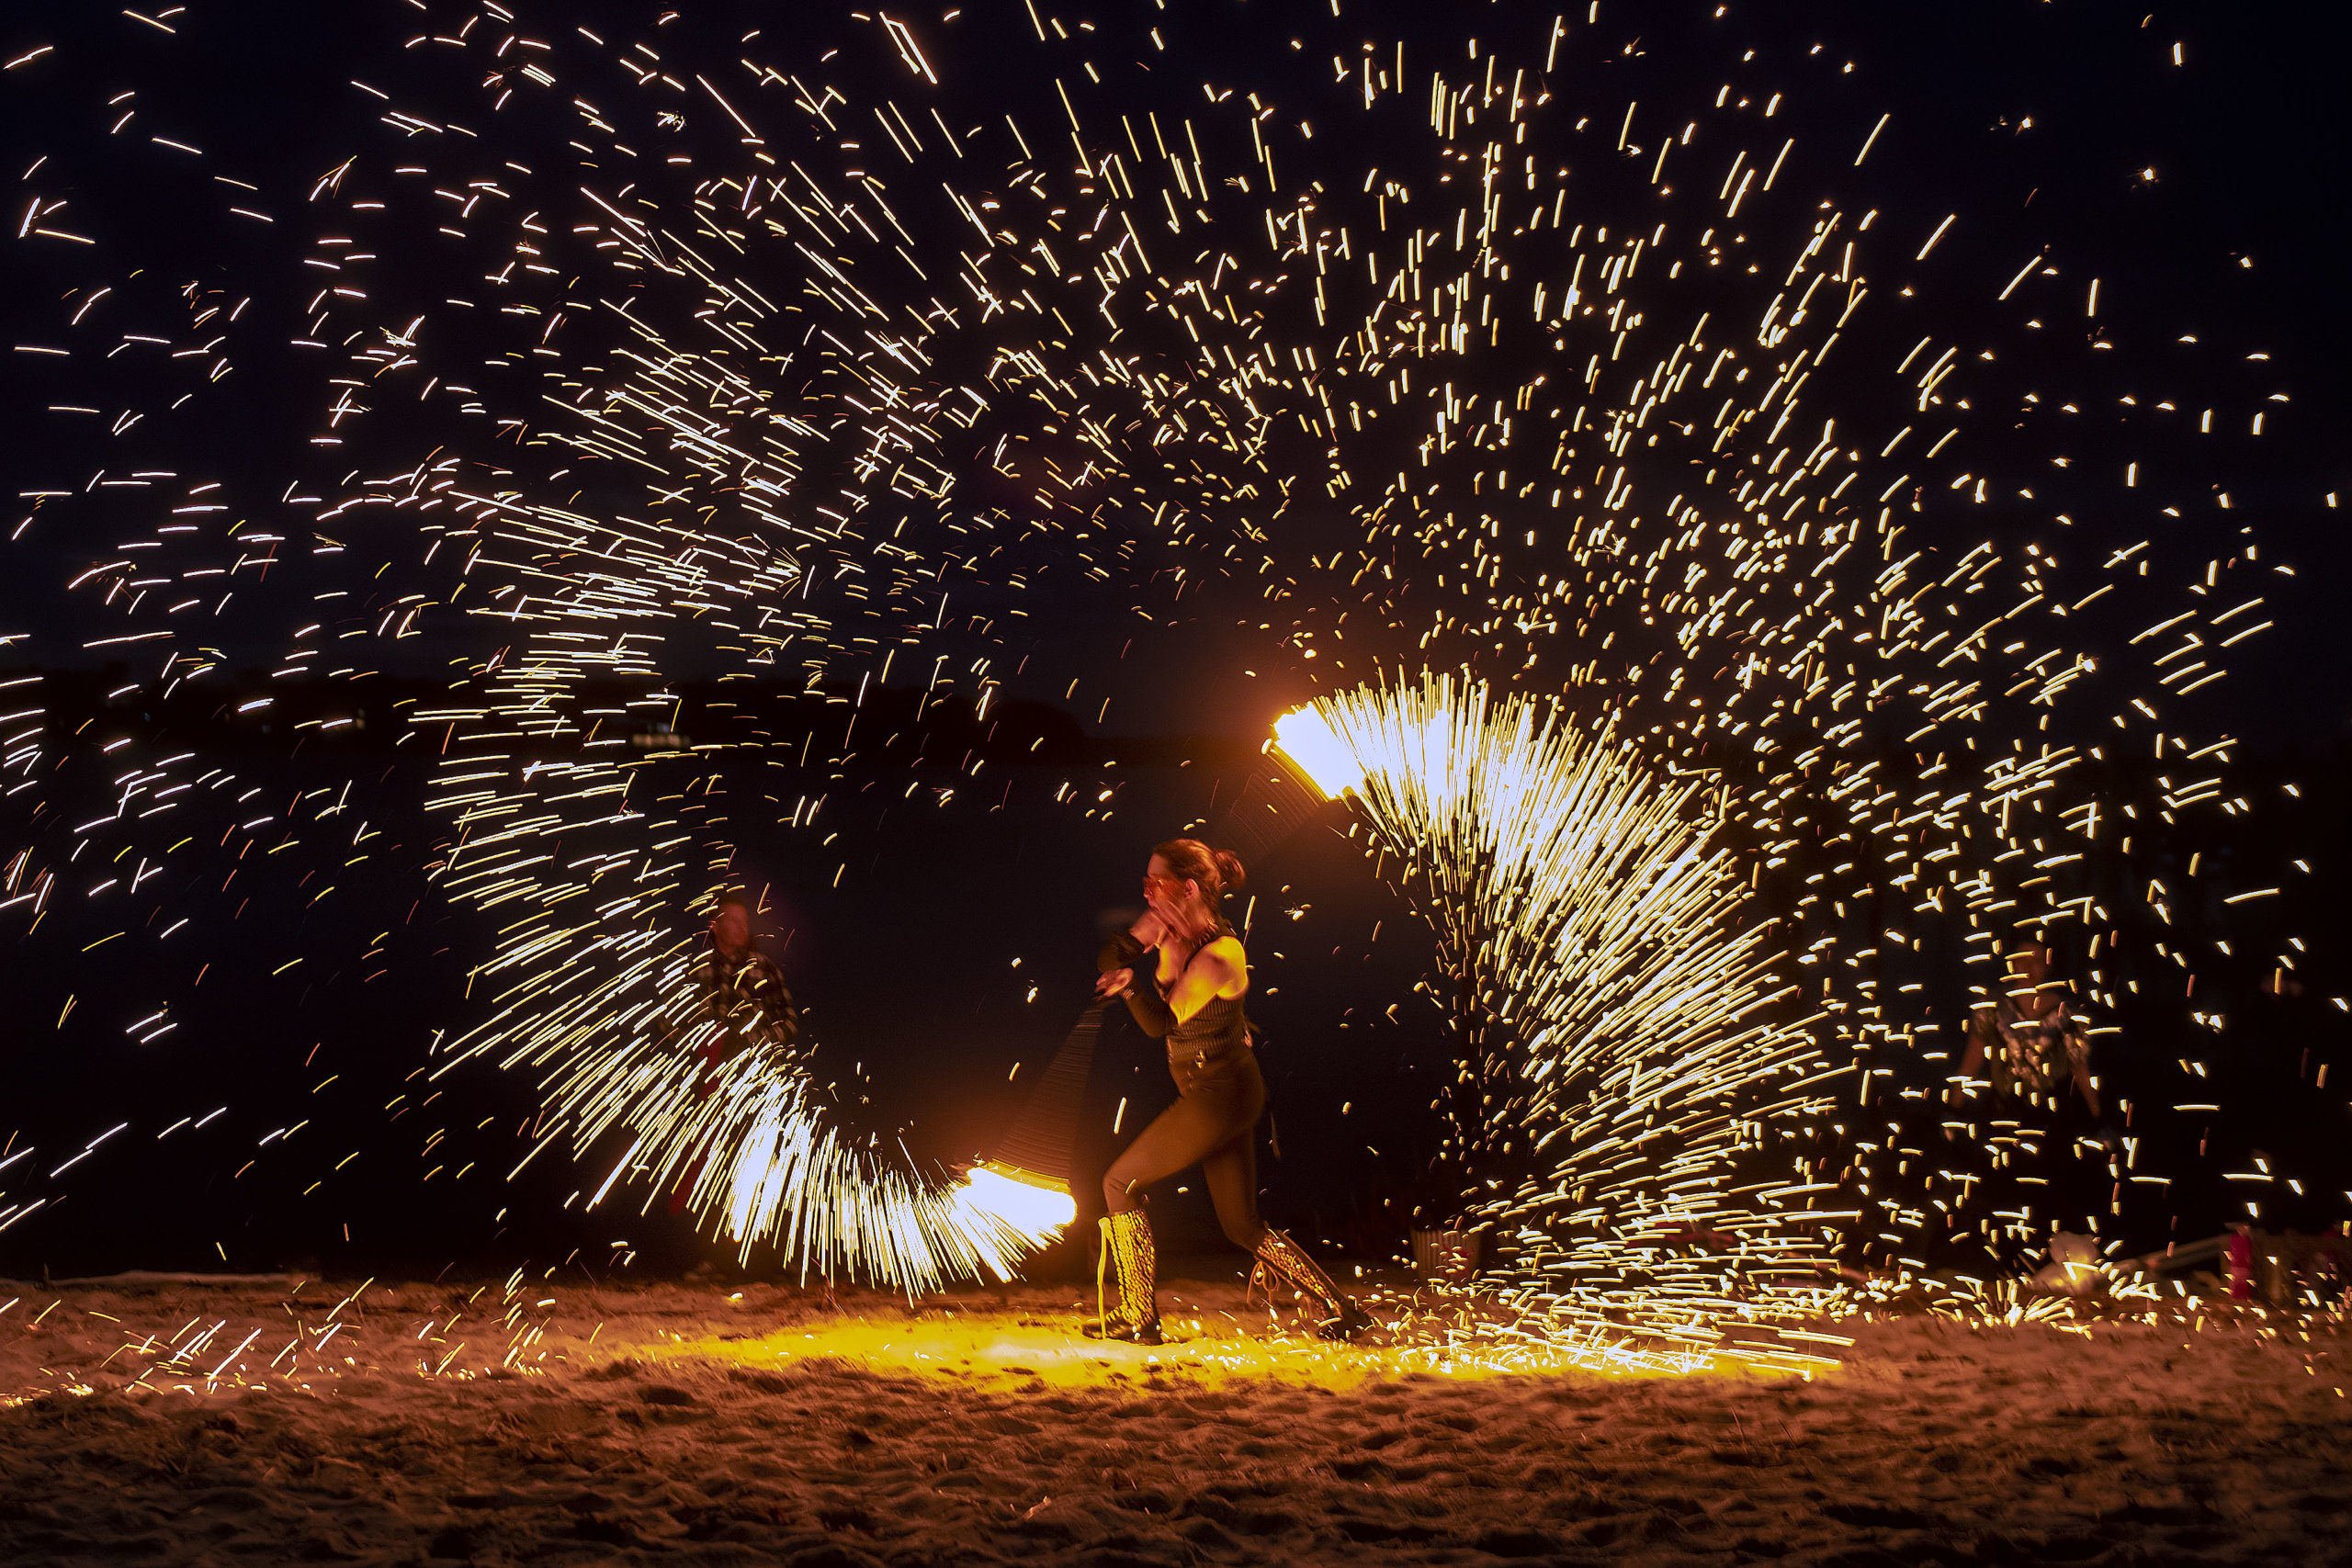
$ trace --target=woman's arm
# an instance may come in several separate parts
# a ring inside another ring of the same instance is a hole
[[[1178,1021],[1155,980],[1148,976],[1138,976],[1131,969],[1118,972],[1128,976],[1128,985],[1120,993],[1138,1028],[1150,1038],[1164,1038]]]
[[[1246,957],[1238,964],[1232,954],[1240,951],[1238,942],[1227,938],[1203,948],[1165,990],[1152,977],[1137,975],[1132,966],[1105,973],[1097,993],[1104,995],[1114,977],[1125,976],[1121,993],[1139,1028],[1149,1037],[1162,1038],[1221,994],[1238,993],[1239,985],[1246,981]]]
[[[1099,951],[1097,959],[1098,974],[1107,974],[1117,969],[1136,967],[1151,950],[1131,932],[1121,932],[1109,939]]]
[[[1167,1005],[1175,1024],[1188,1021],[1208,1004],[1220,996],[1238,993],[1246,977],[1246,957],[1238,941],[1229,937],[1212,942],[1201,950],[1176,978],[1167,994]]]
[[[1166,925],[1156,911],[1148,909],[1127,931],[1113,935],[1098,953],[1098,974],[1108,974],[1116,969],[1138,967],[1143,958],[1163,944],[1167,939]]]
[[[1097,998],[1123,997],[1139,1028],[1153,1038],[1162,1038],[1175,1022],[1150,976],[1157,965],[1146,969],[1146,960],[1152,956],[1153,949],[1133,931],[1114,934],[1098,952]]]

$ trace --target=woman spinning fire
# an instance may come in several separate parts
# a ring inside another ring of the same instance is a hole
[[[1254,1134],[1267,1098],[1243,1007],[1250,983],[1244,946],[1220,911],[1223,896],[1242,886],[1245,872],[1237,856],[1187,838],[1157,846],[1143,881],[1148,909],[1131,930],[1105,945],[1098,959],[1098,995],[1122,997],[1145,1033],[1164,1039],[1179,1100],[1148,1126],[1113,1164],[1102,1181],[1108,1213],[1101,1222],[1105,1267],[1116,1269],[1119,1299],[1115,1313],[1103,1306],[1088,1334],[1148,1344],[1160,1343],[1154,1280],[1156,1251],[1142,1193],[1148,1185],[1198,1163],[1226,1236],[1255,1258],[1250,1289],[1286,1285],[1323,1314],[1316,1331],[1326,1339],[1346,1338],[1371,1321],[1287,1235],[1263,1225],[1257,1211]]]

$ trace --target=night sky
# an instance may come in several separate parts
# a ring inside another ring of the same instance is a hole
[[[513,918],[451,896],[449,821],[426,804],[452,733],[420,717],[496,666],[513,633],[468,609],[411,523],[358,511],[327,562],[274,518],[436,453],[516,469],[590,516],[643,505],[645,477],[618,463],[566,465],[429,398],[380,397],[341,449],[319,446],[337,390],[307,301],[348,276],[312,266],[326,235],[377,233],[364,312],[394,329],[434,310],[434,350],[515,357],[514,378],[605,365],[633,342],[610,315],[580,321],[533,366],[535,321],[442,308],[483,281],[473,242],[405,215],[347,209],[403,158],[387,105],[481,127],[464,152],[492,177],[571,157],[574,91],[648,112],[627,81],[525,93],[501,118],[418,38],[469,8],[199,0],[153,16],[40,0],[0,20],[0,133],[21,183],[7,299],[10,539],[0,567],[0,680],[42,674],[44,756],[0,802],[0,854],[59,859],[116,798],[107,742],[220,771],[281,822],[236,863],[241,802],[209,798],[137,833],[131,861],[198,840],[128,906],[85,894],[82,865],[34,929],[23,907],[0,909],[14,1022],[5,1034],[0,1164],[0,1275],[162,1266],[396,1271],[608,1260],[624,1239],[666,1268],[699,1256],[680,1223],[582,1206],[618,1154],[548,1148],[511,1181],[541,1118],[532,1077],[440,1052],[484,1017],[482,966]],[[2257,1149],[2312,1177],[2303,1224],[2340,1218],[2343,1098],[2309,1076],[2345,1049],[2335,995],[2352,931],[2325,894],[2343,872],[2351,637],[2336,608],[2346,311],[2335,173],[2352,153],[2335,81],[2351,22],[2278,7],[1615,4],[1568,28],[1573,50],[1527,154],[1570,210],[1699,225],[1715,164],[1670,199],[1650,191],[1657,138],[1711,105],[1718,86],[1789,102],[1752,140],[1795,147],[1742,241],[1783,256],[1825,204],[1876,213],[1872,312],[1808,392],[1811,413],[1876,428],[1895,389],[1885,373],[1924,333],[1986,351],[1958,461],[2051,489],[1984,526],[1929,510],[1916,538],[1955,558],[1985,529],[2046,528],[2060,506],[2085,556],[2132,543],[2176,577],[2257,539],[2271,629],[2233,650],[2230,677],[2171,720],[2199,737],[2243,736],[2230,775],[2256,805],[2143,852],[2312,868],[2278,904],[2195,916],[2232,943],[2184,1000],[2225,997],[2215,1121],[2156,1133],[2142,1165],[2178,1178],[2121,1223],[2135,1246],[2206,1234],[2232,1213],[2217,1173]],[[1356,538],[1355,497],[1235,492],[1229,477],[1088,492],[1079,442],[1010,398],[956,426],[931,457],[954,491],[907,510],[923,593],[822,605],[823,646],[758,669],[706,618],[682,618],[652,656],[677,734],[721,742],[678,795],[725,800],[726,864],[699,863],[668,915],[720,885],[763,896],[764,938],[807,1010],[842,1122],[942,1160],[987,1147],[1084,1004],[1100,931],[1127,907],[1154,840],[1226,818],[1274,716],[1322,690],[1455,663],[1526,692],[1563,694],[1586,649],[1330,619],[1347,599],[1308,570]],[[1388,1256],[1431,1134],[1426,1104],[1447,1052],[1428,931],[1329,813],[1252,865],[1250,941],[1279,1158],[1263,1163],[1268,1213],[1367,1259]],[[1433,188],[1447,168],[1416,114],[1340,121],[1330,61],[1378,47],[1472,74],[1465,39],[1540,55],[1550,8],[1210,2],[1071,8],[1060,21],[1144,59],[1133,112],[1199,113],[1204,81],[1280,106],[1275,160],[1354,223],[1374,166]],[[205,674],[168,692],[151,651],[100,643],[117,625],[77,580],[156,516],[153,494],[99,482],[162,471],[221,491],[296,542],[209,615]],[[662,67],[686,83],[736,65],[755,28],[778,61],[836,62],[854,96],[910,79],[875,21],[771,5],[624,6],[515,6],[517,29],[661,39]],[[1056,82],[1081,80],[1016,2],[913,15],[952,119],[1012,115],[1031,138],[1069,137]],[[1150,1041],[1112,1031],[1091,1085],[1080,1156],[1100,1162],[1171,1093]],[[232,371],[121,335],[247,299]],[[2109,1069],[2151,1087],[2178,1061],[2179,1006],[2123,1015]],[[317,594],[344,591],[356,649],[282,681],[272,672]],[[684,87],[690,119],[646,185],[741,156],[736,129]],[[972,235],[910,175],[906,253],[944,280]],[[964,323],[941,333],[924,387],[983,375],[997,340]],[[801,454],[807,503],[865,472],[848,437],[826,431]],[[752,538],[745,491],[707,485],[678,503],[717,539]],[[2263,998],[2264,957],[2288,930],[2309,942],[2310,998]],[[777,372],[775,407],[835,409],[848,383],[793,366]],[[1214,1245],[1197,1190],[1163,1201],[1175,1249]],[[868,701],[890,740],[842,739],[823,698]],[[969,191],[1016,200],[1001,149],[975,141]],[[1551,364],[1542,333],[1481,372],[1509,382]],[[1262,456],[1278,475],[1322,461],[1295,424]],[[813,262],[776,246],[752,270],[782,297]],[[117,290],[102,343],[69,324],[97,287]],[[1124,344],[1176,364],[1182,333],[1161,321]],[[2026,389],[2084,407],[2080,431],[2018,404]],[[1921,973],[1954,1017],[1958,969],[1928,953]],[[1279,330],[1316,325],[1297,289],[1265,307]],[[2229,411],[2211,440],[2158,401]],[[2138,623],[2090,619],[2094,645],[2121,653]],[[998,518],[989,551],[946,530],[980,513]],[[2060,277],[1994,298],[2038,254]],[[1172,497],[1198,513],[1189,532],[1148,522]],[[1083,115],[1117,115],[1128,100],[1080,85]],[[2062,716],[2060,733],[2105,734],[2097,705]],[[1074,355],[1109,333],[1101,317],[1069,329]],[[1580,713],[1620,700],[1605,683],[1568,694]],[[1577,570],[1529,550],[1510,573]],[[527,207],[565,172],[515,181]],[[996,729],[965,718],[990,686]],[[1510,505],[1533,539],[1542,498]],[[1377,438],[1349,459],[1396,468]],[[823,833],[794,819],[822,793]],[[595,218],[546,207],[552,231]]]

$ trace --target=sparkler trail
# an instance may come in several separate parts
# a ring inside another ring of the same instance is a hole
[[[1373,689],[1329,698],[1283,722],[1281,742],[1332,795],[1348,786],[1361,797],[1377,851],[1395,855],[1441,936],[1441,953],[1453,983],[1462,1069],[1433,1109],[1448,1113],[1440,1168],[1468,1213],[1492,1225],[1515,1302],[1571,1337],[1606,1344],[1612,1329],[1705,1352],[1733,1318],[1762,1319],[1818,1304],[1823,1244],[1849,1213],[1821,1213],[1803,1201],[1815,1188],[1761,1170],[1775,1151],[1785,1172],[1797,1140],[1827,1109],[1823,1087],[1851,1069],[1826,1061],[1804,1021],[1779,1008],[1796,989],[1774,974],[1768,922],[1739,923],[1748,891],[1692,776],[1670,784],[1652,776],[1632,748],[1608,731],[1588,737],[1526,698],[1497,700],[1488,689],[1427,676],[1415,687]]]
[[[2098,283],[2051,253],[1961,263],[1975,218],[1912,220],[1873,106],[1827,60],[1755,58],[1715,21],[1654,28],[1500,6],[1441,40],[1428,18],[1178,8],[1116,20],[978,8],[797,16],[789,38],[717,17],[601,6],[385,2],[364,25],[377,37],[300,185],[267,187],[135,92],[72,106],[201,191],[213,225],[137,250],[63,162],[33,164],[17,242],[76,281],[43,330],[16,347],[63,436],[11,547],[58,551],[76,652],[139,662],[78,733],[38,671],[0,676],[1,906],[35,928],[67,893],[167,942],[199,897],[310,906],[350,877],[424,874],[415,895],[478,911],[496,946],[466,964],[477,1009],[433,1064],[491,1059],[531,1077],[537,1148],[627,1150],[608,1201],[696,1170],[698,1213],[736,1234],[784,1235],[815,1266],[919,1285],[998,1269],[1046,1227],[836,1127],[804,1062],[745,1062],[707,1101],[691,1032],[665,1032],[690,965],[680,916],[734,867],[747,818],[786,819],[829,875],[843,771],[935,714],[986,727],[1003,693],[1107,700],[1061,617],[1111,612],[1171,647],[1183,615],[1218,616],[1344,691],[1382,671],[1459,670],[1461,682],[1329,709],[1399,739],[1412,723],[1453,725],[1478,766],[1583,779],[1661,845],[1706,843],[1658,912],[1714,931],[1734,881],[1780,921],[1629,969],[1724,979],[1686,1022],[1741,1041],[1758,1090],[1806,1060],[1856,1070],[1860,1104],[1816,1130],[1804,1173],[1849,1251],[1912,1264],[1965,1236],[1996,1252],[2070,1216],[1966,1163],[2035,1138],[2036,1112],[1967,1096],[1939,1102],[1969,1005],[1999,987],[1998,943],[2027,930],[2064,942],[2102,1040],[2123,996],[2192,959],[2169,924],[2186,889],[2130,856],[2165,829],[2251,809],[2223,786],[2236,744],[2212,728],[2227,651],[2265,628],[2276,574],[2222,490],[2111,436],[2074,435],[2110,389],[2096,334],[2072,360],[2042,325],[2078,310],[2105,333]],[[365,787],[288,792],[185,745],[172,715],[346,742],[364,722],[435,758],[439,847],[387,868]],[[1490,1087],[1511,1114],[1453,1135],[1555,1138],[1555,1178],[1620,1130],[1631,1079],[1575,1111],[1561,1084]],[[2181,378],[2219,388],[2209,409],[2141,389],[2109,407],[2258,435],[2285,396],[2257,357],[2225,374],[2182,344]],[[1605,992],[1531,976],[1511,1025],[1613,1049]],[[230,463],[186,423],[310,399],[308,433]],[[1457,984],[1582,937],[1473,923],[1445,930]],[[1437,773],[1396,775],[1396,829],[1518,835],[1586,818],[1427,817]],[[1557,1179],[1491,1201],[1600,1274]],[[128,1039],[162,1042],[171,996],[130,1008]],[[1735,1120],[1687,1169],[1728,1169],[1745,1152]],[[1554,727],[1476,691],[1527,692],[1560,705]],[[742,682],[688,724],[681,683]],[[920,682],[913,720],[886,721],[876,690]],[[425,695],[372,701],[432,651]],[[1770,956],[1803,995],[1758,1013]],[[1113,797],[1064,785],[1076,823]],[[2213,513],[2177,528],[2184,496],[2215,494]]]

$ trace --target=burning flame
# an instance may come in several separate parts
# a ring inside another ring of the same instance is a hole
[[[1275,747],[1282,756],[1296,767],[1329,799],[1361,787],[1365,776],[1365,766],[1354,750],[1341,739],[1326,716],[1314,707],[1305,707],[1285,714],[1274,723]]]

